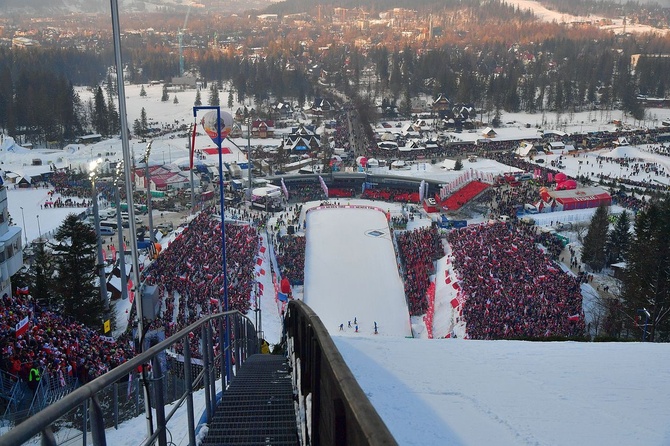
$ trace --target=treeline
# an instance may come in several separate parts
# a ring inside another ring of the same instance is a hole
[[[618,339],[633,337],[650,341],[670,342],[670,239],[666,236],[670,230],[670,200],[664,198],[659,200],[655,199],[631,221],[630,213],[624,212],[615,218],[615,222],[610,230],[610,217],[605,206],[599,207],[593,217],[584,240],[581,254],[582,260],[591,270],[599,272],[608,265],[620,262],[626,262],[620,290],[608,290],[614,295],[600,300],[600,308],[595,309],[594,322],[603,328],[605,336]],[[629,231],[632,223],[633,231]]]
[[[84,125],[83,108],[81,102],[72,85],[64,76],[48,71],[44,71],[35,69],[22,71],[14,78],[8,66],[4,66],[0,71],[0,127],[6,131],[11,137],[20,134],[26,135],[26,141],[40,143],[56,141],[61,142],[71,139],[80,134]]]

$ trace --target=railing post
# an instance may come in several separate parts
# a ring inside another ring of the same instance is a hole
[[[234,342],[234,350],[236,357],[236,363],[239,368],[242,365],[244,361],[242,357],[241,350],[241,345],[239,341],[241,334],[241,324],[239,319],[236,317],[233,323],[234,331],[233,331],[235,339]]]
[[[90,399],[89,407],[92,441],[94,446],[106,446],[106,442],[104,420],[102,408],[100,406],[97,394],[94,394]]]
[[[88,417],[88,399],[87,399],[83,401],[82,416],[82,430],[83,436],[82,441],[82,445],[85,446],[87,445],[87,439]]]
[[[187,335],[184,339],[184,365],[185,383],[187,395],[186,399],[187,405],[187,409],[189,444],[191,446],[196,445],[195,432],[195,427],[193,397],[192,369],[191,362],[190,343],[189,338]]]
[[[210,390],[209,381],[210,377],[208,371],[209,364],[208,357],[207,338],[207,334],[206,323],[201,330],[201,346],[203,362],[203,371],[204,387],[205,395],[206,411],[208,423],[211,422],[212,416],[212,411],[210,395],[209,396]]]
[[[223,318],[218,318],[218,325],[220,354],[221,384],[222,390],[225,390],[227,388],[226,377],[226,358],[227,358],[225,349],[226,349],[224,333],[224,323]]]
[[[211,391],[210,390],[211,399],[212,417],[216,410],[216,371],[214,349],[214,345],[212,321],[206,324],[207,328],[208,340],[208,355],[210,359],[210,363],[211,367],[208,369],[208,373],[211,373],[211,377],[210,381]]]
[[[134,386],[135,402],[136,416],[139,416],[141,412],[140,411],[140,376],[138,373],[137,378],[133,380]],[[129,373],[133,373],[135,372],[131,372]]]
[[[117,431],[118,429],[119,420],[118,399],[118,382],[115,382],[113,388],[113,394],[114,416],[114,426]]]
[[[152,358],[152,362],[153,378],[152,382],[154,391],[156,418],[156,422],[158,431],[158,442],[159,446],[167,446],[167,441],[165,421],[165,414],[163,388],[163,374],[159,356],[157,355]]]
[[[56,440],[51,426],[49,426],[41,432],[41,446],[56,446],[57,444]]]

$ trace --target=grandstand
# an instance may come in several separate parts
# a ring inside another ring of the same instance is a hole
[[[440,207],[447,211],[450,210],[454,211],[459,209],[489,187],[489,185],[480,181],[471,181],[463,187],[452,194],[440,203]]]

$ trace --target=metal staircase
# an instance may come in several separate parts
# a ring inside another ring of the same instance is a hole
[[[248,358],[223,394],[214,416],[209,425],[208,433],[202,445],[299,445],[297,427],[296,408],[292,386],[292,381],[287,359],[280,355],[255,354]]]

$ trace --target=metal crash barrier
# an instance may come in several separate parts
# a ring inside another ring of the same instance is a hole
[[[397,443],[356,380],[320,319],[303,301],[295,300],[290,302],[286,313],[285,324],[289,357],[293,368],[294,387],[299,385],[298,393],[299,403],[302,409],[300,413],[305,415],[304,424],[311,423],[306,430],[307,439],[304,444],[319,445],[396,445]],[[306,403],[307,398],[311,398],[311,405]],[[311,414],[305,413],[311,406]]]

